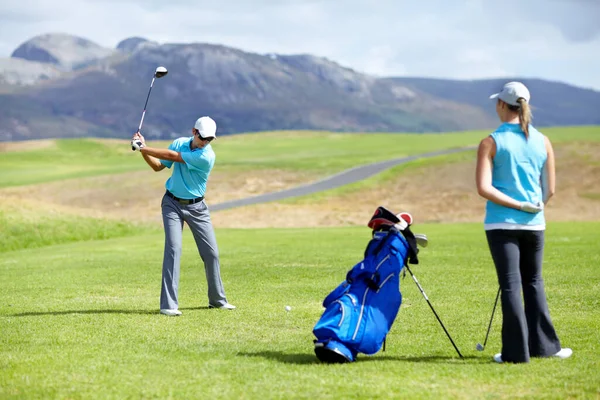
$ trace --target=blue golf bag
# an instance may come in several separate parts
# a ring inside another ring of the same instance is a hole
[[[348,272],[345,280],[324,299],[323,304],[325,310],[313,330],[316,356],[323,362],[334,363],[354,362],[358,353],[373,354],[379,351],[398,313],[402,300],[400,289],[400,274],[409,259],[411,264],[418,264],[416,241],[409,227],[400,232],[395,225],[385,225],[380,229],[373,231],[373,237],[367,245],[363,259]]]

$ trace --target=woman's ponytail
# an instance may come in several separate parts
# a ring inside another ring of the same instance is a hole
[[[521,97],[516,101],[520,104],[518,112],[519,112],[520,126],[521,130],[525,133],[527,139],[529,135],[529,126],[531,122],[532,117],[531,110],[528,103],[525,99]]]

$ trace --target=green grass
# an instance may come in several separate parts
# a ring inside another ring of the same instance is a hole
[[[496,318],[485,353],[475,352],[475,343],[483,341],[497,287],[481,224],[422,225],[416,230],[427,233],[432,244],[421,252],[421,264],[412,268],[466,359],[459,359],[410,277],[402,281],[404,305],[388,338],[388,350],[371,357],[363,356],[353,365],[333,366],[319,364],[313,352],[311,331],[322,312],[321,301],[344,277],[347,270],[360,259],[369,236],[367,228],[221,230],[217,232],[222,258],[222,273],[229,300],[239,307],[233,312],[206,309],[206,278],[191,236],[186,228],[179,303],[184,315],[178,319],[158,315],[163,234],[159,227],[67,215],[43,209],[26,209],[20,204],[5,203],[0,209],[0,398],[212,398],[217,399],[264,398],[596,398],[600,396],[598,333],[600,327],[599,262],[600,223],[549,223],[545,271],[551,314],[564,345],[576,350],[571,360],[537,359],[526,365],[495,365],[490,356],[500,349],[500,317]],[[258,169],[307,170],[327,174],[370,162],[475,144],[488,132],[424,135],[390,134],[338,134],[323,132],[279,132],[222,137],[216,144],[217,169],[235,171]],[[57,141],[57,147],[0,153],[0,187],[30,184],[148,169],[138,155],[121,143],[77,139]],[[401,165],[364,182],[294,201],[306,202],[387,182],[390,178],[423,166],[444,165],[473,157],[473,151]],[[600,141],[600,127],[543,129],[555,143]]]
[[[584,193],[580,193],[579,195],[582,197],[587,198],[593,200],[600,200],[600,193],[588,192]]]
[[[217,155],[216,167],[223,171],[250,171],[254,169],[280,169],[296,171],[313,171],[322,174],[331,174],[363,164],[445,149],[476,145],[488,132],[481,131],[439,134],[349,134],[306,131],[276,132],[238,135],[220,138],[215,144]],[[68,179],[144,170],[149,169],[137,153],[131,152],[127,143],[101,142],[88,139],[66,139],[57,141],[57,148],[32,148],[25,151],[0,153],[0,168],[4,172],[0,177],[0,188]],[[554,141],[600,141],[600,127],[563,127],[542,130]],[[168,142],[149,142],[151,146],[166,147]]]
[[[80,178],[142,169],[145,165],[138,155],[123,147],[119,147],[111,142],[103,143],[88,139],[64,139],[56,141],[56,147],[26,150],[27,151],[9,152],[1,153],[0,162],[0,168],[4,171],[0,178],[0,187],[14,186],[47,182],[73,178]]]
[[[314,355],[311,329],[322,313],[321,300],[344,278],[346,271],[360,258],[370,234],[366,228],[230,230],[217,230],[222,260],[222,273],[229,300],[239,308],[232,312],[207,309],[205,275],[188,230],[185,234],[180,295],[181,318],[169,318],[157,314],[163,241],[162,232],[140,230],[137,236],[67,243],[0,253],[0,265],[0,398],[207,398],[222,399],[315,398],[597,398],[600,394],[598,331],[600,327],[599,262],[600,223],[550,223],[548,231],[544,274],[551,314],[563,345],[574,348],[574,356],[569,360],[537,359],[526,365],[498,365],[491,362],[491,355],[500,349],[500,317],[496,318],[485,353],[475,352],[475,344],[484,340],[497,285],[481,224],[421,225],[416,230],[429,235],[431,245],[420,253],[421,263],[412,269],[465,357],[460,360],[410,277],[401,282],[405,303],[388,338],[387,350],[349,365],[320,365]],[[283,310],[286,304],[294,308],[288,313]]]
[[[215,146],[220,168],[242,169],[255,168],[277,168],[295,170],[311,170],[332,173],[364,164],[412,155],[421,154],[438,150],[477,145],[490,132],[486,131],[472,131],[466,132],[435,134],[351,134],[320,132],[277,132],[237,135],[221,139]],[[600,127],[565,127],[544,129],[543,132],[556,142],[569,141],[600,141]]]
[[[2,231],[0,238],[0,252],[41,247],[67,243],[91,240],[100,240],[133,235],[141,227],[125,221],[119,221],[71,216],[49,211],[23,214],[11,209],[0,209],[0,224]]]

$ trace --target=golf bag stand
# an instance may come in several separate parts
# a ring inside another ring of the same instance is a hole
[[[440,324],[450,341],[460,358],[464,358],[463,357],[455,343],[435,310],[432,305],[428,297],[421,286],[416,277],[413,273],[407,263],[406,267],[412,278],[416,284],[419,290],[427,302],[437,320]]]

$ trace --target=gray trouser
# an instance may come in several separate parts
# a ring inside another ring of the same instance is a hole
[[[227,303],[220,274],[219,253],[209,211],[204,201],[188,205],[181,204],[177,201],[165,195],[162,200],[162,212],[165,234],[165,238],[160,305],[160,309],[178,309],[178,289],[180,274],[180,262],[182,250],[182,233],[184,220],[193,234],[200,256],[204,263],[208,289],[208,305],[219,306]]]
[[[542,266],[544,242],[544,231],[512,230],[489,230],[486,234],[492,257],[494,261],[501,290],[502,310],[503,317],[502,328],[502,360],[509,362],[528,362],[531,357],[546,357],[554,354],[562,348],[554,328],[549,314],[542,276]],[[521,299],[521,288],[524,296],[524,308]]]

